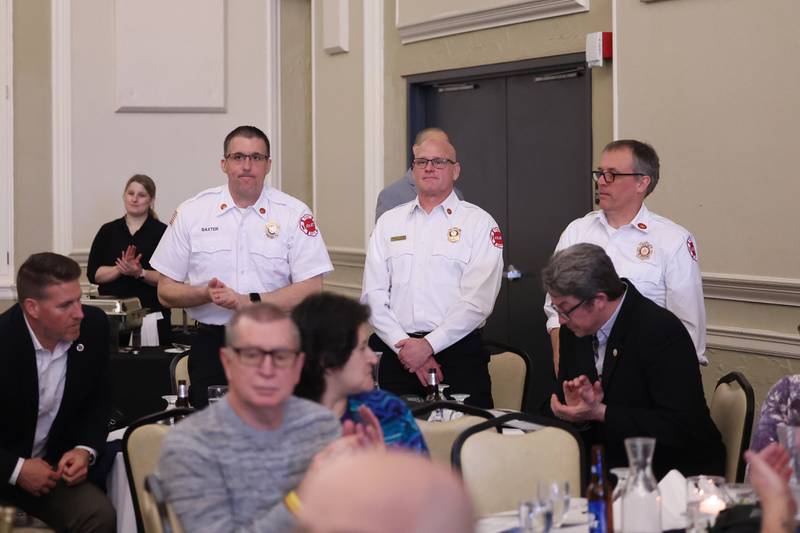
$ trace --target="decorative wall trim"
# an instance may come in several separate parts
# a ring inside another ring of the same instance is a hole
[[[272,142],[273,147],[281,147],[281,83],[280,42],[280,0],[267,0],[266,5],[266,79],[267,94],[266,99],[266,112],[265,123],[267,127],[267,134]],[[273,157],[271,171],[267,177],[269,185],[282,190],[282,157]]]
[[[402,12],[403,0],[396,0],[396,24],[403,44],[450,35],[494,27],[588,11],[590,7],[590,0],[520,0],[500,6],[460,12],[448,12],[424,21],[403,23]]]
[[[709,299],[730,300],[735,301],[761,303],[787,306],[800,307],[800,280],[796,279],[714,273],[703,273],[703,287],[705,297]]]
[[[53,250],[58,253],[69,254],[72,249],[72,188],[71,175],[72,171],[71,118],[71,3],[58,0],[51,0],[52,42],[51,46],[52,64],[52,122],[53,236]]]
[[[330,55],[349,52],[350,48],[349,29],[350,5],[349,0],[324,0],[322,5],[323,17],[322,32],[323,30],[323,49]],[[367,2],[364,6],[365,12],[368,8],[367,5],[373,2]]]
[[[374,225],[376,201],[384,182],[384,66],[383,58],[384,52],[383,20],[384,13],[382,1],[365,1],[363,5],[364,51],[364,169],[364,246],[366,247]]]
[[[5,298],[5,291],[10,291],[14,280],[14,140],[13,99],[13,23],[12,0],[0,0],[0,50],[3,54],[0,64],[3,70],[0,76],[0,125],[0,224],[5,237],[0,240],[0,298]]]
[[[328,251],[330,255],[332,263],[336,266],[342,266],[363,269],[365,264],[366,254],[365,250],[347,247],[328,247]]]
[[[707,330],[707,346],[711,349],[716,349],[761,355],[796,359],[800,359],[800,335],[780,333],[763,330],[722,326],[709,326]]]
[[[311,0],[311,67],[311,156],[312,198],[311,209],[315,214],[318,206],[317,197],[318,162],[317,151],[317,88],[317,61],[316,57],[317,51],[317,37],[316,35],[318,27],[317,20],[318,2],[322,0]]]

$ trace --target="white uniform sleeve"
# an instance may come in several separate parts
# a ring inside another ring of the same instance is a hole
[[[150,260],[150,265],[160,273],[178,282],[183,282],[187,279],[191,253],[191,246],[189,229],[186,216],[182,215],[179,208],[163,235]]]
[[[400,351],[394,346],[399,341],[408,337],[390,307],[390,301],[391,279],[386,255],[385,242],[382,236],[382,225],[380,219],[370,238],[365,264],[362,291],[361,302],[369,306],[371,311],[370,322],[376,333],[396,354]]]
[[[484,226],[477,225],[478,231],[483,231],[474,240],[469,262],[463,272],[460,282],[460,299],[448,310],[443,323],[425,337],[432,347],[435,353],[439,353],[464,337],[483,323],[492,312],[501,285],[503,266],[502,249],[492,244],[491,233],[498,224],[488,215]]]
[[[547,318],[546,324],[546,328],[549,333],[553,329],[560,327],[559,316],[551,307],[552,302],[549,293],[545,293],[544,312]],[[575,238],[573,224],[570,224],[562,233],[553,253],[560,251],[574,244]]]
[[[305,210],[300,215],[290,230],[291,234],[289,243],[288,260],[290,267],[291,279],[293,283],[300,282],[321,274],[326,274],[334,270],[330,259],[320,230],[316,226],[316,234],[304,232],[301,227],[303,217],[312,217],[310,211]]]
[[[665,276],[666,293],[665,300],[665,307],[677,316],[683,323],[691,336],[695,346],[699,361],[706,365],[708,361],[704,354],[706,346],[706,315],[699,262],[695,259],[697,255],[696,242],[692,236],[687,233],[684,238],[683,245],[679,247],[668,261]]]

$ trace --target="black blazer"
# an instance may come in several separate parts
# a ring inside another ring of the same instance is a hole
[[[80,326],[80,336],[69,349],[64,390],[59,410],[48,435],[45,460],[55,465],[64,453],[78,445],[88,446],[100,452],[107,436],[107,424],[110,412],[109,379],[109,326],[105,312],[95,307],[83,306],[84,317]],[[25,323],[21,307],[17,304],[0,316],[0,428],[0,485],[9,486],[7,482],[13,471],[19,457],[30,459],[38,414],[38,376],[33,343]]]
[[[592,423],[583,433],[587,446],[599,443],[605,446],[607,467],[628,466],[623,440],[628,437],[644,436],[657,438],[653,464],[654,474],[661,479],[670,469],[677,468],[685,476],[700,474],[724,474],[725,450],[720,434],[710,417],[703,390],[697,357],[692,340],[682,323],[674,314],[641,295],[630,281],[625,280],[628,287],[625,298],[609,337],[605,352],[602,380],[606,417],[604,423]],[[560,327],[559,383],[584,374],[593,381],[598,379],[590,337],[577,338],[568,327]],[[559,385],[559,395],[563,398],[563,388]]]

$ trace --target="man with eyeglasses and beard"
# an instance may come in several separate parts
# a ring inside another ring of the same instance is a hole
[[[363,424],[341,423],[332,411],[315,402],[291,396],[303,368],[304,355],[300,350],[300,337],[297,327],[281,309],[267,302],[240,308],[226,328],[227,343],[218,355],[229,383],[229,391],[222,400],[181,422],[165,436],[158,468],[166,494],[185,531],[221,532],[238,531],[278,532],[291,531],[305,495],[304,480],[308,471],[313,472],[332,458],[364,449],[383,448],[383,438],[379,423],[366,406],[358,412]]]
[[[198,336],[192,345],[188,371],[191,379],[190,400],[195,408],[207,405],[207,386],[225,384],[225,376],[217,353],[224,342],[224,328],[236,310],[256,302],[269,302],[288,312],[308,295],[321,291],[323,275],[332,272],[333,268],[320,232],[308,207],[299,200],[264,184],[271,167],[269,140],[261,130],[252,126],[238,126],[225,137],[221,168],[228,178],[227,185],[208,189],[179,205],[149,263],[159,272],[158,296],[161,303],[169,307],[187,308],[188,315],[198,322]]]
[[[571,222],[563,232],[556,247],[556,252],[582,242],[596,244],[605,250],[620,275],[630,280],[643,295],[674,313],[683,323],[692,338],[699,363],[705,365],[708,361],[705,355],[706,339],[706,317],[696,241],[689,231],[665,217],[650,212],[643,201],[655,188],[659,180],[660,170],[659,157],[651,145],[635,140],[619,140],[610,143],[604,148],[598,169],[592,172],[599,195],[599,209]],[[544,309],[547,319],[546,326],[551,338],[555,371],[557,376],[559,365],[559,317],[552,309],[550,295],[546,295]]]

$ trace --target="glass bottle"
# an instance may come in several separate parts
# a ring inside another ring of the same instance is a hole
[[[623,533],[657,533],[661,531],[661,498],[657,482],[652,470],[652,459],[657,439],[643,437],[625,438],[625,445],[629,463],[629,472],[626,482],[621,504],[621,513],[622,517],[621,526]]]
[[[430,402],[442,400],[441,394],[439,390],[438,376],[437,376],[435,367],[428,370],[428,383],[426,391],[426,396],[425,401]]]
[[[592,461],[590,479],[586,491],[586,497],[588,502],[589,524],[589,533],[613,533],[612,506],[611,498],[612,494],[605,471],[604,450],[603,445],[593,445],[591,452]]]
[[[178,408],[185,407],[189,407],[188,390],[186,380],[178,380],[178,395],[175,405]]]

